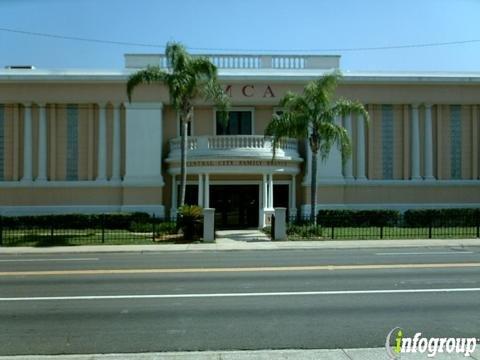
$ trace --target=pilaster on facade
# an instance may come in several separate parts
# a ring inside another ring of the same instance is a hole
[[[356,180],[364,181],[367,180],[366,175],[366,164],[365,157],[366,159],[365,149],[365,145],[366,141],[365,136],[365,117],[361,116],[357,118],[357,129],[356,154],[357,162],[356,167],[357,171],[356,176]]]
[[[344,163],[344,166],[343,173],[346,180],[353,180],[353,160],[351,155]],[[349,113],[343,120],[344,120],[344,124],[343,124],[347,132],[349,138],[352,139],[353,134],[352,127],[352,117]]]
[[[38,130],[38,173],[35,182],[43,182],[47,181],[47,160],[48,156],[47,151],[47,124],[46,103],[37,103],[39,109]]]
[[[420,171],[420,142],[419,119],[419,104],[412,104],[411,109],[412,113],[411,130],[411,180],[421,180]]]
[[[120,131],[121,127],[120,120],[120,114],[122,103],[113,103],[113,117],[112,150],[112,176],[110,180],[119,182],[121,179],[120,167],[121,163],[121,136]]]
[[[435,180],[433,173],[433,137],[432,114],[432,104],[425,104],[425,124],[424,135],[425,136],[424,143],[424,180]]]
[[[24,149],[23,150],[23,175],[21,181],[29,183],[33,181],[33,145],[32,122],[32,103],[24,103],[23,106],[24,107],[23,142]]]
[[[107,181],[106,171],[107,161],[107,142],[106,119],[106,108],[107,104],[104,102],[98,104],[98,138],[97,169],[97,173],[96,182],[103,182]]]

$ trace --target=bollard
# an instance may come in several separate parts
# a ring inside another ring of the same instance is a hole
[[[203,211],[203,242],[214,242],[215,240],[215,234],[214,217],[215,209],[211,208],[204,208]]]
[[[286,231],[286,208],[275,208],[274,211],[275,220],[273,225],[274,227],[274,235],[273,240],[275,240],[282,241],[287,240]]]

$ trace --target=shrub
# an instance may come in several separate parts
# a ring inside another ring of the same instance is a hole
[[[460,208],[456,209],[419,209],[406,211],[404,215],[404,225],[408,227],[418,227],[441,226],[475,226],[480,223],[480,209],[471,208]]]
[[[400,212],[395,210],[322,210],[318,212],[317,219],[317,223],[325,227],[369,227],[394,226],[398,224],[401,218]]]
[[[159,234],[175,234],[178,232],[178,228],[176,223],[174,222],[162,222],[157,225],[156,230]]]
[[[179,225],[182,230],[185,240],[195,240],[201,237],[202,227],[203,211],[201,207],[194,205],[185,205],[180,207],[178,211],[179,217]]]
[[[321,226],[317,225],[312,225],[302,224],[304,225],[296,224],[290,224],[287,228],[287,235],[296,236],[303,238],[321,237],[323,235],[323,231]]]
[[[130,229],[134,223],[138,226],[141,224],[151,224],[152,218],[147,213],[127,213],[125,214],[76,214],[54,215],[28,216],[6,217],[1,217],[0,220],[3,226],[19,228],[48,228],[75,229],[98,228],[103,227],[107,229]]]

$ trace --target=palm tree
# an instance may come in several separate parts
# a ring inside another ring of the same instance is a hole
[[[162,69],[158,66],[150,66],[131,75],[127,83],[127,94],[130,102],[135,88],[141,84],[162,83],[166,85],[169,91],[170,101],[179,116],[181,135],[181,195],[177,207],[185,205],[186,181],[187,173],[186,169],[187,159],[187,149],[188,123],[193,119],[193,101],[201,95],[208,101],[213,101],[219,111],[219,117],[221,121],[226,121],[230,99],[220,86],[217,77],[217,68],[208,58],[189,55],[184,46],[178,43],[168,43],[165,52],[167,63],[167,69]]]
[[[275,150],[280,143],[287,138],[308,139],[308,143],[311,150],[311,208],[310,219],[312,223],[316,224],[317,168],[317,158],[319,154],[324,161],[328,156],[331,149],[335,144],[341,150],[343,162],[351,155],[351,143],[346,129],[334,121],[336,117],[351,114],[361,115],[368,122],[368,113],[360,102],[346,99],[332,100],[338,82],[341,77],[340,72],[334,72],[307,84],[302,94],[289,92],[280,100],[280,105],[283,109],[282,113],[275,115],[265,130],[265,135],[273,137],[274,158]]]

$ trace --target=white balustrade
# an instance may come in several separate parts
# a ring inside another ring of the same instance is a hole
[[[339,57],[335,56],[311,55],[263,55],[241,54],[236,55],[226,54],[208,54],[200,55],[195,56],[208,58],[214,65],[221,69],[311,69],[330,69],[339,67]],[[156,55],[156,64],[163,68],[167,67],[168,63],[165,55]],[[128,64],[133,63],[129,67],[142,67],[143,61],[134,58],[134,55],[128,55],[133,58],[128,60]],[[154,59],[144,59],[146,61],[151,63]]]
[[[243,152],[248,151],[253,151],[253,156],[257,153],[262,156],[272,153],[272,139],[259,135],[222,135],[218,136],[210,136],[188,137],[188,150],[194,154],[199,153],[205,154],[209,152],[217,154],[223,151],[239,151]],[[281,140],[277,146],[276,153],[278,157],[287,156],[291,156],[298,157],[298,147],[297,140],[293,139]],[[170,157],[177,157],[181,150],[181,139],[177,138],[170,141]]]

